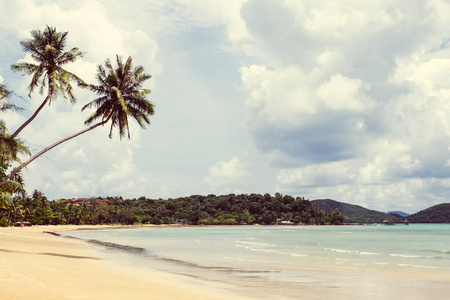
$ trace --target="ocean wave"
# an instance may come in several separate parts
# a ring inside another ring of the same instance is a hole
[[[266,253],[281,255],[285,256],[300,257],[305,257],[309,255],[298,253],[294,253],[287,251],[283,251],[267,248],[260,248],[252,247],[252,245],[241,245],[237,244],[236,247],[244,248],[245,249],[250,251]]]
[[[398,264],[398,266],[403,267],[415,268],[426,269],[444,270],[450,270],[449,268],[440,267],[432,266],[417,265],[411,264]]]
[[[247,245],[258,246],[265,246],[276,247],[280,247],[280,245],[275,244],[261,243],[255,242],[239,241],[235,241],[235,243]]]
[[[368,252],[359,252],[359,254],[364,255],[383,255],[379,253]]]
[[[359,253],[358,251],[352,250],[339,249],[331,248],[325,248],[324,250],[333,252],[344,253]]]
[[[436,258],[433,256],[423,256],[419,255],[405,254],[390,254],[388,255],[394,257],[411,258],[426,258],[430,259],[431,258]]]
[[[340,249],[330,248],[326,248],[323,250],[328,251],[340,253],[358,254],[361,255],[374,256],[383,255],[380,253],[364,251],[352,250]]]
[[[304,254],[292,253],[290,253],[291,256],[298,257],[306,257],[309,255]]]

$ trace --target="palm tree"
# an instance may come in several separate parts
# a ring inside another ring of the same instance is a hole
[[[151,123],[149,117],[154,114],[153,104],[145,98],[150,92],[150,90],[142,88],[142,83],[152,77],[144,73],[144,69],[141,65],[133,68],[133,62],[130,56],[124,64],[120,56],[116,56],[117,67],[113,67],[109,59],[105,63],[105,67],[99,65],[97,76],[98,86],[85,84],[85,87],[96,93],[99,97],[84,106],[82,111],[88,108],[96,107],[96,111],[85,121],[85,125],[89,125],[100,118],[99,122],[79,132],[69,136],[47,147],[16,168],[8,175],[7,180],[13,176],[23,168],[40,156],[58,145],[105,124],[111,121],[109,137],[112,138],[112,131],[117,127],[121,138],[127,133],[128,139],[130,137],[128,117],[133,117],[142,128]]]
[[[3,100],[4,100],[8,99],[12,92],[8,90],[7,89],[5,84],[1,83],[0,84],[0,101]]]
[[[18,139],[11,136],[5,124],[4,120],[0,119],[0,177],[2,181],[0,185],[0,208],[8,207],[11,202],[11,194],[16,193],[23,192],[23,182],[22,178],[19,174],[15,174],[11,181],[8,179],[12,177],[6,178],[6,171],[13,161],[21,163],[18,154],[30,155],[30,153],[26,147]],[[17,110],[21,109],[7,102],[12,92],[8,91],[4,84],[0,84],[0,112],[4,112],[10,110]]]
[[[0,83],[0,100],[1,104],[0,108],[0,112],[4,112],[10,110],[14,110],[18,111],[23,109],[14,105],[15,104],[8,103],[8,100],[13,93],[7,89],[6,84],[4,84]]]
[[[66,52],[64,52],[66,45],[66,40],[68,32],[57,32],[56,29],[47,25],[46,29],[42,32],[38,30],[31,31],[32,38],[26,40],[21,42],[22,47],[25,52],[30,54],[37,64],[21,62],[11,65],[12,71],[20,71],[27,75],[32,75],[32,79],[29,88],[29,95],[31,98],[31,93],[38,87],[41,96],[46,88],[48,88],[47,95],[45,99],[31,117],[11,135],[15,137],[32,121],[47,103],[51,103],[52,99],[60,95],[67,99],[72,103],[76,102],[76,99],[72,92],[71,80],[80,83],[84,83],[81,79],[72,73],[64,69],[63,66],[74,61],[84,54],[77,48],[73,48]]]
[[[100,97],[85,105],[82,110],[94,107],[98,109],[85,121],[86,125],[92,124],[95,120],[101,119],[105,124],[111,119],[111,124],[109,137],[111,138],[113,130],[117,126],[121,140],[126,133],[130,139],[128,120],[128,116],[134,118],[143,129],[146,124],[150,124],[149,116],[154,114],[153,105],[145,99],[146,95],[150,93],[150,90],[142,88],[142,83],[152,77],[144,73],[144,69],[141,65],[133,69],[131,56],[123,63],[122,58],[116,55],[117,68],[114,69],[109,59],[105,62],[105,67],[98,65],[97,81],[101,84],[99,86],[89,85],[88,88]]]
[[[8,206],[11,202],[11,195],[14,193],[19,193],[23,191],[23,180],[20,174],[15,173],[11,176],[6,177],[6,171],[12,162],[17,162],[21,163],[18,154],[24,154],[29,155],[30,153],[26,147],[22,145],[18,139],[12,137],[4,125],[4,121],[0,119],[0,177],[2,181],[0,184],[0,207]]]
[[[17,154],[23,154],[30,155],[30,153],[26,147],[21,143],[21,141],[13,137],[9,132],[7,128],[4,120],[0,119],[0,167],[2,170],[6,169],[9,164],[14,161],[17,162],[21,162]],[[20,110],[21,108],[15,106],[15,105],[8,103],[9,98],[12,92],[8,90],[4,84],[0,84],[0,112],[4,112],[10,110]]]

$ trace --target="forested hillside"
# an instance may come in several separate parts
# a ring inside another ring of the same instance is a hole
[[[341,215],[344,216],[346,223],[380,223],[386,220],[393,222],[402,222],[402,219],[389,214],[373,210],[370,210],[361,206],[344,203],[329,199],[320,199],[316,200],[312,200],[311,203],[316,204],[327,212],[329,213],[335,209],[338,209]]]
[[[439,204],[428,208],[411,215],[406,218],[409,222],[416,223],[450,223],[450,203],[442,203],[444,204]]]

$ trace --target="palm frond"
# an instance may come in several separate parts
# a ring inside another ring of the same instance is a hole
[[[47,25],[44,31],[34,30],[31,33],[31,38],[21,42],[22,48],[24,52],[29,53],[36,63],[34,64],[19,62],[11,66],[12,71],[20,71],[27,75],[33,75],[29,87],[30,95],[38,86],[40,94],[43,94],[46,86],[52,88],[55,96],[55,98],[59,95],[69,99],[72,103],[76,101],[72,91],[71,81],[75,81],[78,84],[85,82],[79,78],[61,67],[68,63],[73,62],[84,54],[77,48],[73,48],[68,51],[64,51],[68,32],[57,32],[56,28]]]

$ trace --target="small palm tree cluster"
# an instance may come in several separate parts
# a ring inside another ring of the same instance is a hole
[[[111,139],[114,129],[118,130],[120,138],[126,136],[130,138],[129,118],[134,119],[143,128],[151,122],[149,118],[154,112],[153,104],[145,98],[151,91],[142,87],[143,83],[152,77],[144,73],[144,68],[140,66],[134,67],[131,56],[124,62],[121,56],[116,56],[116,66],[114,66],[108,58],[103,66],[99,64],[97,76],[98,85],[88,84],[79,77],[63,68],[66,64],[71,63],[82,57],[83,53],[77,48],[72,48],[66,52],[66,41],[68,32],[57,32],[55,28],[47,26],[43,32],[36,30],[31,32],[31,38],[21,42],[23,50],[31,56],[35,63],[25,62],[19,62],[11,65],[12,71],[19,71],[32,77],[29,87],[29,97],[38,88],[41,95],[47,89],[47,96],[30,118],[11,135],[6,128],[4,122],[0,122],[0,151],[2,162],[7,162],[0,176],[0,190],[25,167],[34,160],[43,154],[62,143],[110,122],[109,136]],[[18,154],[29,154],[29,152],[16,137],[27,126],[31,123],[47,103],[50,104],[52,100],[59,96],[69,99],[71,103],[75,103],[76,99],[73,93],[72,82],[97,94],[97,98],[82,107],[82,111],[92,108],[96,109],[85,122],[89,127],[56,142],[40,151],[23,163],[18,160]],[[0,100],[7,100],[11,94],[4,85],[0,85]],[[18,108],[4,101],[0,107],[0,111]],[[20,163],[8,175],[4,172],[13,161]]]

